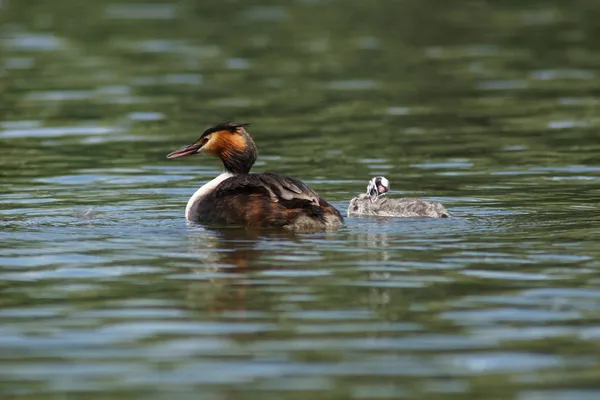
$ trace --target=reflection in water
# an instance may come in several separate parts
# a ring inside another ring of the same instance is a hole
[[[389,241],[393,239],[388,236],[388,233],[382,232],[389,223],[391,219],[378,217],[379,218],[371,218],[374,223],[366,225],[366,232],[361,229],[361,233],[357,233],[353,236],[353,240],[358,246],[367,248],[364,261],[364,268],[368,270],[370,266],[377,265],[381,266],[381,270],[376,270],[370,271],[364,281],[382,283],[389,282],[392,277],[390,272],[385,270],[389,268],[390,254],[388,248],[390,245]],[[390,293],[384,286],[380,287],[373,287],[369,288],[368,305],[374,309],[384,306],[391,301]]]
[[[230,311],[241,312],[248,311],[246,305],[247,286],[255,286],[261,283],[248,277],[266,270],[279,270],[283,267],[275,263],[262,261],[267,254],[272,258],[289,253],[288,249],[282,251],[269,245],[273,241],[278,243],[291,241],[293,243],[296,235],[290,232],[244,229],[246,228],[208,228],[192,224],[193,228],[190,232],[188,247],[188,253],[198,256],[198,266],[190,268],[192,277],[187,296],[190,303],[190,308],[205,307],[213,313]],[[199,276],[207,276],[212,285],[207,288],[204,282],[196,285],[192,282]]]
[[[296,236],[293,232],[282,231],[256,230],[239,227],[227,227],[219,228],[190,224],[194,228],[190,232],[188,251],[199,256],[202,261],[208,268],[225,272],[240,273],[251,272],[252,269],[259,269],[261,255],[265,250],[260,247],[262,241],[282,240],[293,240]],[[269,249],[272,255],[277,253],[277,249]]]
[[[208,228],[195,226],[190,232],[188,252],[196,258],[196,266],[188,267],[188,273],[178,277],[182,279],[189,278],[192,282],[189,287],[188,297],[192,302],[189,307],[207,306],[213,313],[229,311],[249,311],[246,307],[246,296],[249,288],[264,286],[268,288],[274,282],[267,280],[261,283],[261,275],[274,276],[308,276],[309,271],[296,271],[292,260],[306,260],[306,255],[317,242],[306,243],[302,235],[286,232],[250,230],[239,228]],[[359,251],[361,281],[378,283],[380,287],[368,288],[368,303],[370,308],[378,308],[390,301],[390,293],[385,288],[385,282],[391,280],[392,275],[389,271],[401,272],[389,262],[392,256],[387,249],[390,245],[387,232],[380,232],[389,227],[390,219],[374,218],[361,233],[352,234],[344,239],[353,242]],[[204,282],[198,284],[192,283],[199,278]],[[209,280],[212,284],[207,288],[204,281]],[[323,258],[319,256],[316,260],[323,262]],[[275,307],[275,303],[270,306],[264,305],[268,308]],[[277,258],[285,262],[276,262]],[[194,301],[200,302],[194,305]]]

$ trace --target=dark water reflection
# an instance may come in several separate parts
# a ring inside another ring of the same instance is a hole
[[[0,396],[13,399],[96,398],[397,398],[598,399],[600,318],[599,227],[600,162],[599,158],[597,2],[582,0],[561,4],[544,1],[441,2],[437,0],[369,3],[332,1],[123,2],[31,1],[4,0],[0,2]],[[195,188],[219,172],[219,163],[206,159],[167,161],[164,154],[196,137],[204,127],[226,119],[248,122],[261,154],[256,171],[271,170],[301,178],[342,210],[373,174],[387,175],[395,195],[421,196],[443,202],[457,217],[449,220],[349,219],[340,232],[294,235],[186,225],[182,210]]]

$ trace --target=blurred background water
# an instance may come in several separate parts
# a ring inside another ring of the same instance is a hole
[[[592,0],[557,1],[326,0],[118,1],[42,0],[0,0],[0,394],[3,399],[237,399],[256,398],[273,399],[600,399],[600,264],[598,199],[600,195],[599,2]],[[195,139],[206,127],[225,120],[249,122],[261,155],[255,171],[273,171],[301,178],[342,211],[374,174],[388,176],[395,196],[411,195],[440,201],[458,217],[451,220],[348,219],[339,233],[286,235],[208,229],[184,223],[183,212],[189,195],[221,170],[218,161],[205,158],[166,160],[165,154]]]

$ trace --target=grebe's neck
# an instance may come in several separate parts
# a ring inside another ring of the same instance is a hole
[[[240,134],[243,138],[244,146],[232,146],[224,149],[219,156],[223,163],[226,172],[230,173],[232,175],[245,175],[249,173],[258,156],[258,152],[255,143],[247,132],[244,129]]]
[[[185,215],[187,220],[191,220],[193,218],[192,213],[193,208],[195,204],[199,202],[201,198],[205,196],[211,192],[222,182],[226,179],[235,175],[225,170],[224,172],[205,184],[196,191],[189,200],[186,207]]]

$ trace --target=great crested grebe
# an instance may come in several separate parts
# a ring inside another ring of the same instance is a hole
[[[448,218],[450,215],[443,205],[437,202],[429,202],[416,198],[399,198],[401,199],[388,198],[386,195],[390,188],[389,181],[384,177],[378,176],[371,179],[367,187],[367,192],[359,195],[351,200],[347,212],[347,216],[372,216],[395,217],[419,217]]]
[[[246,130],[247,124],[242,124],[227,122],[208,129],[192,144],[168,154],[167,158],[178,158],[201,153],[209,154],[220,158],[224,166],[224,172],[197,190],[187,203],[185,214],[187,220],[204,223],[227,224],[260,227],[278,227],[293,230],[324,230],[339,227],[344,221],[338,210],[324,200],[315,192],[299,180],[271,173],[249,173],[258,156],[256,145]]]

